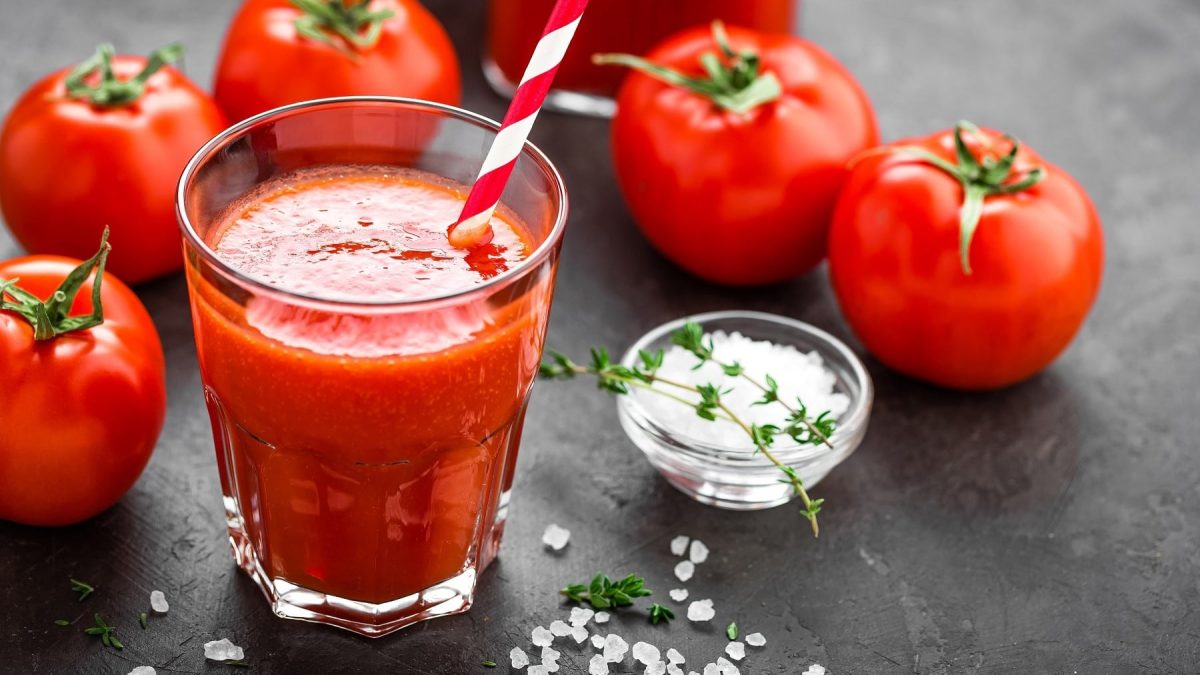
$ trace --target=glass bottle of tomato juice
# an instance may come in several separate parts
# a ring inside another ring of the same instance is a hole
[[[561,110],[597,115],[611,115],[615,107],[612,100],[625,72],[622,68],[593,65],[590,60],[594,53],[613,52],[642,55],[665,38],[683,29],[708,24],[717,19],[729,24],[771,33],[787,33],[793,30],[797,15],[798,0],[591,0],[574,39],[561,64],[547,105]],[[555,0],[489,0],[487,31],[488,45],[484,59],[484,71],[494,90],[510,97],[531,55]]]
[[[245,121],[215,139],[199,152],[181,179],[179,203],[199,364],[213,429],[229,533],[236,561],[261,588],[278,615],[330,624],[371,636],[387,634],[414,622],[469,609],[480,571],[495,557],[502,533],[528,394],[539,367],[567,206],[563,181],[543,154],[526,146],[493,223],[494,241],[468,252],[451,249],[445,235],[496,132],[496,125],[471,113],[436,104],[397,99],[355,98],[300,103]]]

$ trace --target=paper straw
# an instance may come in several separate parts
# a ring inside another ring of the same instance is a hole
[[[470,248],[490,242],[493,236],[490,220],[551,86],[555,75],[588,4],[588,0],[557,0],[520,83],[515,92],[500,129],[486,157],[457,222],[449,227],[448,236],[451,245],[460,248]]]

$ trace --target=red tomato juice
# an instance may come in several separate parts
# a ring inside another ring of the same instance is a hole
[[[511,482],[526,397],[538,368],[550,300],[552,274],[530,274],[500,290],[460,295],[519,264],[537,245],[520,222],[503,211],[492,222],[497,235],[490,245],[468,253],[450,248],[444,232],[461,208],[467,189],[431,175],[404,169],[337,166],[299,172],[271,182],[229,209],[207,241],[219,258],[239,273],[293,294],[285,300],[262,294],[239,303],[190,266],[199,358],[216,435],[225,499],[250,550],[237,552],[272,578],[326,594],[362,602],[381,603],[401,599],[486,565],[495,554],[500,535],[497,515]],[[411,306],[413,300],[448,294],[455,297]],[[297,295],[321,300],[310,305]]]

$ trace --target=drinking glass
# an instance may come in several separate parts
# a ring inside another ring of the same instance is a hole
[[[527,143],[502,198],[502,214],[525,227],[536,249],[520,264],[472,288],[398,302],[345,302],[288,291],[228,266],[214,248],[223,224],[264,184],[280,185],[294,171],[329,165],[357,164],[418,169],[461,184],[464,196],[498,130],[496,122],[449,106],[404,99],[357,97],[299,103],[254,117],[226,131],[201,149],[182,174],[178,199],[199,365],[212,426],[230,541],[237,564],[259,585],[279,616],[340,626],[367,636],[381,636],[422,620],[468,610],[480,573],[498,554],[528,396],[540,363],[567,208],[566,188],[552,163]]]

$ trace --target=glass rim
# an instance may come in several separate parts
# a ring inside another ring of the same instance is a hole
[[[197,231],[186,210],[189,189],[199,169],[222,149],[255,128],[284,116],[316,109],[371,104],[394,105],[422,110],[469,123],[497,134],[501,126],[499,122],[478,113],[442,103],[411,98],[383,96],[345,96],[308,100],[283,106],[257,114],[229,127],[208,141],[194,154],[185,167],[177,184],[175,202],[176,215],[186,243],[196,250],[205,261],[226,277],[254,292],[283,298],[294,303],[314,305],[322,307],[375,309],[404,308],[461,299],[502,288],[539,268],[557,247],[563,237],[569,208],[568,194],[561,174],[544,152],[530,141],[526,140],[519,157],[529,157],[550,180],[557,205],[551,230],[531,254],[510,269],[477,285],[461,289],[397,300],[372,301],[342,300],[297,292],[267,283],[239,270],[222,260]]]

